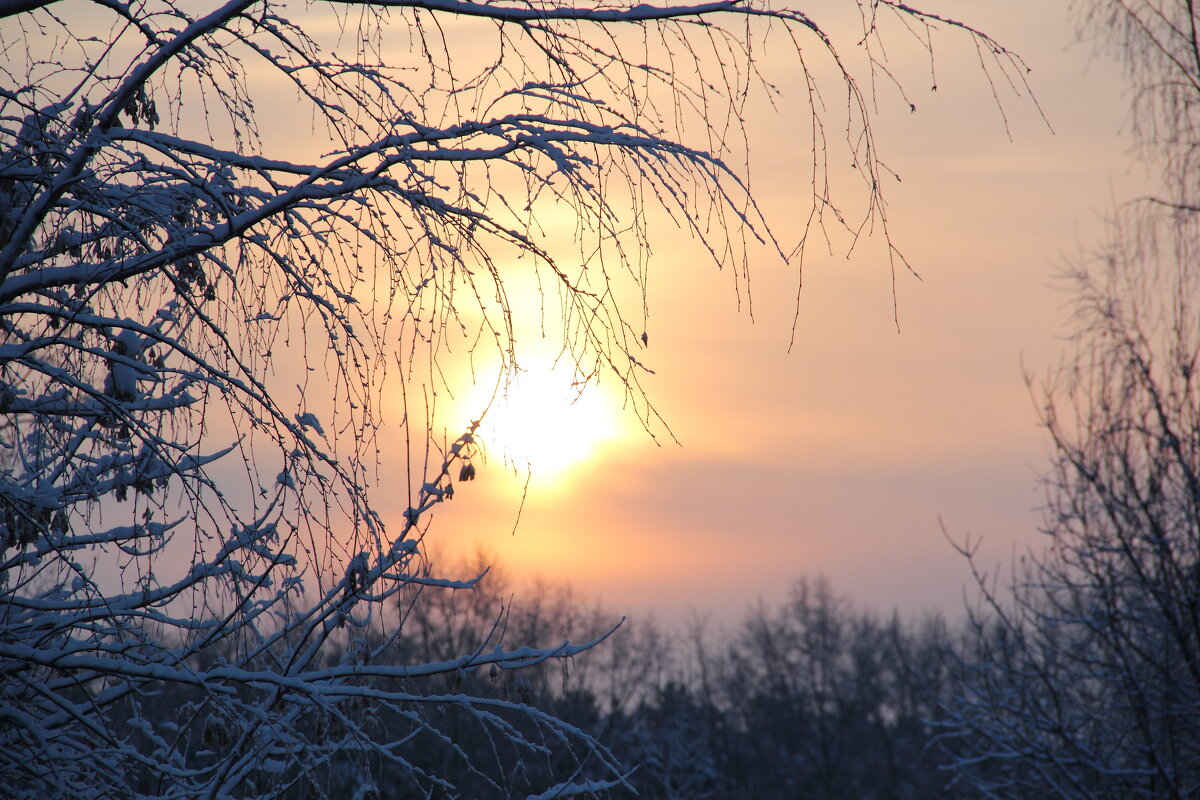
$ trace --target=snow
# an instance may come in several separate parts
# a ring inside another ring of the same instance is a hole
[[[594,781],[575,782],[558,785],[540,793],[527,796],[527,800],[552,800],[556,798],[569,797],[587,794],[594,794],[627,785],[624,780]]]
[[[319,435],[324,436],[325,432],[316,416],[308,411],[304,413],[297,414],[295,418],[298,424],[303,428],[310,428],[316,431]]]

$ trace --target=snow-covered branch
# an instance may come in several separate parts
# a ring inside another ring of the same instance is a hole
[[[471,596],[488,576],[461,579],[431,571],[422,549],[438,508],[476,477],[476,423],[447,422],[437,398],[462,395],[444,362],[488,355],[510,376],[523,362],[513,298],[531,277],[561,314],[557,343],[581,380],[616,380],[639,419],[652,430],[659,418],[642,389],[651,230],[675,223],[717,264],[747,276],[751,249],[761,244],[783,263],[801,261],[811,233],[840,229],[849,241],[878,225],[889,248],[882,165],[871,134],[872,103],[828,34],[803,12],[751,2],[600,6],[349,0],[301,7],[262,0],[233,0],[205,8],[170,1],[16,2],[0,3],[0,338],[0,784],[15,797],[188,797],[365,796],[379,764],[421,791],[454,793],[451,768],[474,775],[496,795],[556,796],[621,786],[625,771],[594,737],[523,702],[444,692],[431,681],[481,669],[516,673],[599,646],[612,625],[556,647],[507,642],[499,617],[489,638],[438,658],[386,661],[403,650],[415,609],[441,592]],[[750,95],[776,96],[754,60],[763,40],[781,41],[801,79],[813,125],[796,127],[811,155],[806,222],[785,242],[751,195],[743,118]],[[1021,63],[977,30],[895,3],[862,3],[862,11],[956,32],[985,45],[997,68],[1021,87]],[[455,741],[460,722],[487,733],[495,763],[468,758]],[[832,163],[848,163],[860,213],[848,213],[831,189]],[[548,235],[546,219],[565,210],[576,225],[573,242]],[[881,26],[876,20],[862,32],[869,75]],[[823,83],[847,108],[825,108]],[[846,144],[825,139],[826,117]]]

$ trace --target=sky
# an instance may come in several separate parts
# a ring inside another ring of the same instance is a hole
[[[912,614],[961,611],[970,573],[949,540],[980,540],[981,565],[991,569],[1040,542],[1038,477],[1048,466],[1048,451],[1025,375],[1045,376],[1062,357],[1070,297],[1061,271],[1102,240],[1107,211],[1151,185],[1144,168],[1131,166],[1127,92],[1118,66],[1079,40],[1068,4],[1023,0],[937,0],[922,7],[973,24],[1025,58],[1037,103],[1000,85],[998,106],[967,39],[943,34],[935,38],[936,93],[925,57],[888,52],[916,113],[881,81],[873,126],[880,154],[902,180],[885,185],[891,237],[920,277],[891,267],[881,237],[865,238],[848,257],[845,240],[809,252],[797,305],[797,270],[762,249],[751,250],[749,297],[732,269],[718,270],[683,233],[655,225],[648,262],[646,347],[637,354],[653,371],[643,387],[674,435],[645,433],[609,378],[577,395],[566,376],[546,372],[553,348],[538,341],[536,323],[521,330],[529,371],[512,391],[518,412],[493,407],[484,435],[490,454],[473,481],[437,510],[426,545],[444,563],[483,552],[513,577],[565,581],[619,613],[649,614],[673,623],[696,614],[734,623],[752,603],[782,601],[796,578],[821,575],[863,608]],[[802,131],[809,125],[794,63],[765,47],[758,50],[764,73],[784,91],[775,111],[759,101],[748,106],[752,189],[784,245],[794,244],[808,201]],[[384,520],[399,528],[406,493],[393,490],[401,470],[402,434],[392,421],[381,431],[381,483],[374,496]],[[272,147],[304,146],[290,94],[268,89],[258,122]],[[483,369],[481,385],[458,392],[444,419],[460,427],[476,416],[494,386]],[[835,26],[847,3],[805,3],[815,19]],[[571,232],[572,218],[564,214],[542,220],[551,237]],[[835,111],[844,96],[831,90],[826,100]],[[534,287],[513,285],[516,295],[536,296]]]
[[[1063,355],[1070,295],[1060,273],[1102,239],[1106,212],[1150,184],[1144,170],[1130,161],[1126,90],[1119,67],[1080,40],[1066,4],[1020,2],[944,2],[934,9],[986,31],[1025,59],[1038,105],[1004,93],[1002,115],[969,47],[944,36],[936,40],[938,90],[928,92],[928,71],[910,70],[907,85],[916,113],[881,91],[874,135],[885,160],[904,179],[886,188],[891,235],[921,278],[891,271],[878,239],[861,246],[848,259],[843,248],[808,260],[797,312],[795,269],[758,253],[752,265],[753,316],[735,292],[732,273],[694,262],[690,250],[668,243],[654,247],[648,297],[648,393],[679,441],[648,437],[601,387],[585,393],[591,411],[534,410],[532,427],[519,436],[491,434],[492,454],[477,480],[437,513],[430,544],[444,559],[482,549],[513,574],[568,581],[617,611],[677,621],[694,613],[728,623],[757,601],[778,602],[800,576],[823,575],[861,607],[912,614],[961,611],[970,573],[946,537],[981,540],[981,565],[992,570],[1025,549],[1040,547],[1039,476],[1050,462],[1026,374],[1042,380]],[[788,144],[800,111],[784,97],[779,114],[757,112],[751,119],[752,186],[785,241],[807,196],[794,194],[806,155]],[[529,480],[496,454],[551,428],[558,413],[566,413],[558,439],[573,441],[584,455],[571,466],[546,455]],[[604,428],[605,436],[576,436],[571,429]]]

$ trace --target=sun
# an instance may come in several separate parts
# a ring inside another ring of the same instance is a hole
[[[532,477],[540,482],[561,477],[594,456],[602,446],[621,435],[619,409],[599,384],[593,383],[582,384],[575,380],[568,369],[550,367],[523,369],[493,392],[492,387],[478,385],[467,402],[468,414],[485,413],[477,434],[491,454],[502,457],[504,462],[522,471],[528,469]]]

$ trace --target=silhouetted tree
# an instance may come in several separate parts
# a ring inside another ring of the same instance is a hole
[[[836,594],[825,579],[802,579],[796,582],[790,599],[778,607],[757,606],[716,656],[711,646],[702,649],[711,663],[696,672],[705,676],[701,691],[715,711],[710,732],[719,784],[717,796],[735,798],[892,798],[953,797],[931,749],[940,693],[948,690],[947,633],[936,619],[921,625],[904,625],[897,615],[886,621],[853,608],[847,599]]]
[[[1195,9],[1190,2],[1084,3],[1086,17],[1125,59],[1135,86],[1135,117],[1143,154],[1163,169],[1163,197],[1136,201],[1117,212],[1109,242],[1071,274],[1076,297],[1074,353],[1046,392],[1042,419],[1053,447],[1053,465],[1046,479],[1045,550],[1022,559],[1013,569],[1009,587],[975,569],[983,598],[971,617],[975,632],[964,655],[961,687],[949,706],[959,777],[989,797],[1184,798],[1200,794],[1200,377],[1200,234],[1196,123],[1200,121],[1200,42]]]

